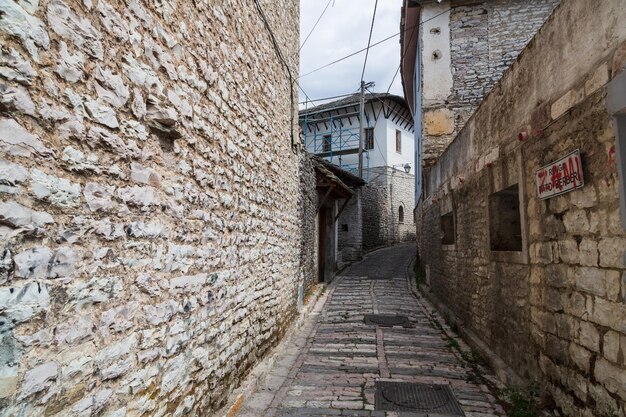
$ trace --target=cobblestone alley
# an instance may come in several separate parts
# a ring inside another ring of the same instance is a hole
[[[286,353],[276,360],[276,364],[246,404],[239,416],[305,417],[310,416],[393,416],[460,415],[445,411],[450,405],[443,400],[433,409],[414,409],[410,411],[380,411],[381,406],[376,406],[376,381],[398,381],[449,385],[467,417],[483,417],[504,415],[501,408],[481,378],[489,379],[471,358],[470,350],[450,330],[424,299],[415,297],[407,286],[407,276],[414,253],[414,244],[404,244],[376,251],[351,268],[334,282],[320,299],[308,320],[282,350]],[[406,327],[399,326],[387,327],[365,324],[364,317],[370,314],[406,316],[410,324]],[[402,399],[391,390],[388,395],[382,395],[383,401],[409,406],[395,410],[410,409],[410,400]]]

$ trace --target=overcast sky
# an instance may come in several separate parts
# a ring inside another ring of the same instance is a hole
[[[375,0],[331,0],[330,5],[312,34],[302,49],[300,57],[300,74],[304,74],[339,58],[366,47],[374,8]],[[365,54],[364,52],[300,79],[300,85],[311,99],[349,93],[358,91]],[[386,92],[400,62],[399,35],[370,49],[364,80],[376,82],[373,92]],[[402,0],[379,0],[371,43],[375,42],[399,32],[400,11]],[[300,0],[300,21],[301,45],[309,33],[329,0]],[[391,89],[390,93],[403,95],[399,73]],[[305,100],[304,94],[300,91],[300,102]]]

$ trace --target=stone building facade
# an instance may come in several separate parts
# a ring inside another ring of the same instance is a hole
[[[368,250],[403,242],[415,240],[415,223],[413,214],[415,178],[413,174],[405,172],[402,168],[382,167],[376,167],[369,170],[368,176],[370,180],[362,190],[363,200],[366,202],[363,207],[363,249]]]
[[[428,166],[434,162],[460,130],[479,104],[558,4],[560,0],[503,0],[467,1],[445,0],[440,3],[434,2],[424,2],[422,12],[421,42],[422,108],[423,113],[422,136],[424,163]]]
[[[264,21],[253,1],[164,1],[68,0],[25,1],[0,0],[0,416],[160,416],[205,415],[218,408],[246,371],[276,343],[295,312],[299,288],[309,287],[311,264],[307,257],[311,242],[303,239],[313,201],[300,195],[301,178],[311,178],[312,167],[306,165],[294,140],[297,136],[295,99],[289,79],[297,76],[299,6],[295,0],[259,1],[267,21],[290,68],[291,75],[278,57]]]
[[[626,2],[622,0],[600,2],[574,0],[562,2],[487,97],[424,178],[424,195],[417,209],[418,246],[426,284],[436,299],[441,300],[463,326],[476,334],[522,377],[540,382],[563,415],[581,417],[626,415],[626,258],[626,222],[620,219],[620,184],[625,180],[618,177],[616,153],[626,146],[626,137],[617,142],[612,117],[614,112],[626,112]],[[553,198],[539,198],[538,174],[545,165],[552,169],[548,182],[556,188],[561,178],[568,177],[575,171],[554,169],[557,160],[579,150],[583,185]],[[607,93],[612,104],[621,99],[622,107],[607,111]],[[622,90],[612,92],[611,85],[619,80]]]
[[[338,242],[341,255],[338,260],[340,268],[361,258],[363,251],[413,239],[415,235],[413,226],[414,192],[415,185],[413,159],[413,125],[406,101],[401,97],[390,94],[367,93],[365,97],[365,120],[364,167],[363,178],[368,184],[360,189],[358,197],[351,200],[339,217],[339,231]],[[300,111],[300,123],[303,140],[308,151],[349,172],[358,174],[358,151],[360,136],[359,113],[359,95],[357,94]]]

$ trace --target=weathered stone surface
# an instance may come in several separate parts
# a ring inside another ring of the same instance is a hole
[[[13,80],[24,85],[31,85],[33,78],[37,75],[31,64],[26,60],[22,56],[19,52],[12,48],[0,48],[0,76],[1,76],[9,80]]]
[[[13,163],[3,159],[0,159],[0,183],[5,185],[14,186],[24,183],[28,179],[29,175],[27,169],[22,166],[18,164]]]
[[[130,178],[134,181],[140,183],[150,185],[154,187],[160,187],[161,179],[158,173],[154,170],[150,168],[134,162],[131,162],[131,174]]]
[[[37,30],[14,36],[5,31],[8,15],[0,12],[0,113],[0,198],[0,314],[6,320],[0,320],[0,393],[2,414],[61,416],[186,415],[214,412],[248,368],[274,344],[294,313],[297,282],[309,289],[314,276],[303,267],[307,245],[300,245],[304,204],[314,213],[316,202],[299,196],[300,168],[301,151],[291,152],[289,125],[277,122],[290,112],[289,85],[265,30],[258,22],[253,5],[239,0],[229,8],[217,4],[120,2],[83,0],[12,0],[7,4],[20,14],[20,31],[27,23],[41,27],[50,39],[49,45],[36,44]],[[278,40],[297,39],[297,6],[265,11],[285,24],[273,29]],[[22,384],[28,372],[45,363],[56,363],[56,372],[50,372],[22,394]],[[122,355],[104,358],[97,355],[132,335],[137,337]],[[238,22],[239,28],[223,26],[211,11],[216,6],[226,23]],[[282,49],[291,56],[297,49],[297,43],[287,42]],[[251,147],[252,139],[261,141],[267,146]],[[205,352],[201,362],[189,352]],[[5,352],[10,352],[10,365],[5,366]]]
[[[20,399],[24,399],[31,395],[44,390],[48,388],[50,381],[57,378],[58,370],[58,365],[53,362],[47,362],[32,369],[25,374],[24,379],[21,384]]]
[[[31,171],[31,188],[35,196],[39,199],[44,200],[54,205],[61,207],[72,207],[77,205],[80,201],[80,185],[73,183],[66,179],[46,174],[34,167]]]
[[[50,27],[55,33],[63,38],[71,41],[86,53],[92,57],[102,60],[104,55],[100,34],[92,25],[88,19],[79,16],[74,13],[67,4],[59,0],[53,0],[47,4],[47,17]]]
[[[116,112],[110,107],[105,104],[99,100],[92,100],[90,99],[85,102],[85,108],[92,119],[96,122],[111,128],[115,128],[120,127],[116,116]]]
[[[83,75],[85,58],[81,53],[70,54],[66,43],[62,41],[59,44],[59,59],[55,71],[58,74],[67,81],[74,83],[80,80]]]
[[[43,156],[49,156],[53,154],[53,151],[45,147],[38,137],[30,133],[14,120],[3,117],[0,121],[0,149],[12,155],[25,157],[29,157],[33,154]]]
[[[161,204],[160,203],[160,199],[158,193],[153,187],[147,186],[143,187],[137,186],[125,187],[117,189],[117,194],[121,200],[128,204],[130,204],[142,207],[149,207]]]
[[[23,45],[28,51],[35,61],[39,63],[39,55],[38,46],[48,50],[50,40],[44,24],[41,20],[28,14],[25,10],[12,0],[0,0],[0,10],[2,10],[2,14],[0,14],[0,30],[19,39]]]
[[[27,227],[31,226],[38,227],[43,227],[47,224],[53,223],[54,219],[49,213],[36,211],[23,206],[13,201],[11,201],[4,203],[0,203],[0,222],[16,228],[19,227]]]
[[[91,211],[100,211],[98,210],[106,211],[115,208],[116,204],[113,198],[115,187],[102,185],[98,183],[90,182],[85,185],[83,192],[86,204]]]
[[[99,65],[97,65],[93,75],[98,82],[94,84],[99,97],[111,105],[116,108],[122,107],[127,101],[130,94],[128,89],[119,75],[114,74],[108,69],[104,69]]]
[[[48,269],[52,257],[52,253],[50,249],[46,247],[36,247],[16,254],[14,258],[15,268],[15,277],[40,279],[47,277]]]
[[[93,154],[87,156],[81,151],[70,146],[67,146],[63,151],[62,160],[67,163],[69,170],[78,172],[91,173],[100,173],[101,170],[97,163],[98,161],[97,156]]]
[[[77,259],[75,251],[69,247],[61,247],[56,249],[51,260],[48,273],[48,278],[68,278],[72,277]]]
[[[3,108],[7,111],[12,111],[34,116],[36,115],[36,107],[25,87],[19,86],[12,87],[10,86],[0,85],[0,109]]]

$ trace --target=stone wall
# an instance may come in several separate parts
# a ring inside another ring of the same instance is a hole
[[[351,199],[347,201],[343,199],[337,201],[337,210],[343,209],[337,220],[338,246],[337,265],[338,269],[342,269],[347,264],[360,260],[363,253],[363,229],[362,218],[363,220],[362,193],[361,188],[357,188]]]
[[[475,2],[477,1],[455,1],[446,5],[427,5],[423,7],[435,7],[439,10],[452,8],[449,13],[449,26],[444,26],[435,20],[425,23],[424,35],[423,70],[443,59],[449,59],[451,66],[445,70],[451,71],[452,88],[443,94],[437,94],[436,99],[424,97],[423,155],[426,165],[431,165],[447,146],[465,124],[478,105],[551,13],[560,0],[492,0]],[[449,44],[442,48],[435,40],[448,34],[442,31],[449,31]]]
[[[606,105],[606,84],[626,63],[626,1],[596,2],[573,0],[562,3],[480,106],[425,178],[425,195],[417,209],[419,251],[427,283],[434,295],[448,306],[465,326],[473,331],[522,376],[540,381],[564,416],[626,415],[626,367],[624,352],[626,345],[626,269],[623,258],[626,247],[626,233],[619,216],[618,178],[615,162],[615,138]],[[538,200],[535,171],[578,148],[581,152],[585,187],[548,200]],[[521,251],[494,251],[490,229],[501,214],[494,207],[494,194],[505,190],[511,198],[518,197]],[[456,230],[454,243],[442,245],[442,215],[452,213]],[[518,133],[525,132],[528,139],[520,143]]]
[[[158,416],[205,415],[219,406],[248,369],[274,345],[295,312],[298,286],[310,268],[301,235],[304,221],[297,150],[293,150],[289,80],[253,2],[235,0],[197,1],[44,0],[40,1],[0,0],[0,254],[0,416]],[[293,0],[261,1],[285,57],[297,57],[299,5]],[[290,70],[297,77],[295,62]]]
[[[388,167],[377,167],[368,169],[369,183],[362,188],[363,204],[363,248],[367,250],[415,239],[415,224],[413,219],[414,195],[415,179],[413,175]],[[399,221],[399,206],[403,207],[404,218],[403,223]]]
[[[300,264],[302,269],[301,274],[303,295],[307,293],[315,282],[317,282],[318,272],[318,216],[317,212],[318,200],[318,193],[316,187],[316,173],[311,158],[307,152],[301,152],[299,155],[300,165],[299,169],[300,173],[300,191],[298,204],[301,224],[300,259]]]

